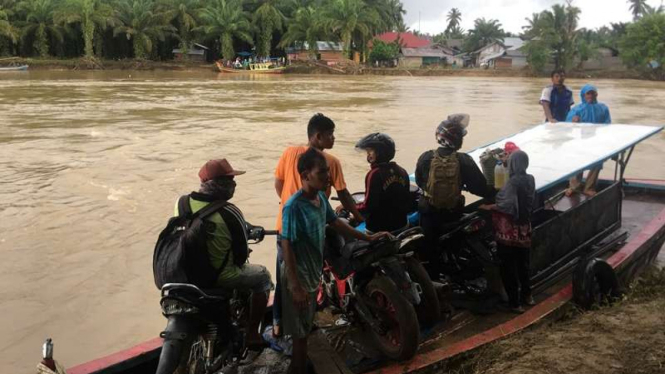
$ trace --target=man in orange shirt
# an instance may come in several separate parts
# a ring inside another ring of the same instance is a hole
[[[300,175],[297,169],[298,158],[311,147],[316,149],[324,154],[330,170],[330,184],[326,190],[326,196],[331,197],[331,187],[337,191],[337,195],[344,208],[353,214],[356,221],[361,222],[365,220],[357,209],[353,198],[347,189],[340,161],[334,156],[323,151],[333,148],[335,139],[334,135],[335,125],[333,121],[319,112],[310,119],[307,127],[308,145],[288,147],[281,156],[275,171],[275,190],[280,199],[280,207],[277,219],[277,229],[281,235],[282,223],[282,208],[292,195],[302,188],[302,183]],[[281,298],[280,265],[283,260],[282,256],[281,237],[277,237],[277,248],[276,285],[273,306],[273,332],[275,336],[281,336]]]

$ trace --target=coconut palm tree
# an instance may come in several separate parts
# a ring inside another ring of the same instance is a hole
[[[661,4],[657,7],[646,4],[644,9],[643,16],[661,14],[665,13],[665,7],[661,0]]]
[[[633,14],[633,18],[635,21],[639,19],[641,15],[643,15],[646,9],[647,4],[646,0],[628,0],[629,8],[632,14]]]
[[[21,33],[22,40],[26,40],[29,36],[34,36],[34,42],[32,47],[36,50],[40,57],[47,57],[49,52],[49,39],[52,38],[61,43],[64,41],[62,29],[54,23],[54,17],[56,10],[56,2],[52,0],[24,0],[18,4],[18,10],[25,16]]]
[[[77,23],[81,23],[81,30],[84,42],[84,56],[89,58],[94,56],[94,40],[96,33],[99,37],[99,31],[103,31],[109,26],[113,26],[115,21],[113,8],[107,3],[100,0],[65,0],[61,10],[57,12],[55,17],[56,22],[66,24]],[[101,55],[101,51],[99,49],[96,54]]]
[[[487,20],[484,18],[479,18],[474,21],[474,28],[468,31],[468,37],[465,43],[465,49],[468,51],[474,51],[487,45],[497,42],[502,43],[504,38],[505,33],[501,26],[503,26],[495,19]]]
[[[234,38],[240,39],[250,44],[253,44],[251,33],[252,28],[249,20],[250,16],[247,12],[243,11],[242,4],[239,0],[214,0],[200,11],[199,16],[202,25],[197,29],[202,31],[209,36],[219,38],[223,58],[228,60],[235,58],[235,52],[233,46],[233,42]]]
[[[13,26],[9,21],[9,18],[7,13],[4,9],[0,8],[0,36],[8,38],[13,42],[11,43],[16,43],[17,39],[17,34],[16,30]]]
[[[282,37],[278,47],[283,48],[287,47],[295,43],[307,42],[307,48],[310,55],[315,55],[317,51],[317,41],[323,39],[323,31],[320,20],[319,13],[314,7],[308,6],[297,10],[293,18],[289,23],[288,29]]]
[[[180,42],[180,48],[184,51],[185,57],[188,51],[191,47],[194,34],[193,30],[198,26],[197,16],[201,8],[201,0],[161,0],[158,5],[158,9],[164,12],[166,17],[177,24],[178,33],[177,36]]]
[[[120,23],[113,30],[113,36],[124,34],[128,40],[132,41],[135,59],[145,59],[152,50],[153,46],[155,40],[164,41],[167,36],[176,30],[168,22],[167,14],[155,12],[153,8],[154,3],[150,0],[125,0],[117,3],[116,16]]]
[[[253,18],[255,26],[258,31],[257,55],[262,56],[270,56],[271,46],[274,31],[281,31],[285,19],[284,15],[279,8],[281,0],[258,0],[260,4],[253,14]]]
[[[364,40],[371,36],[373,28],[379,23],[378,14],[372,9],[366,6],[365,2],[361,0],[332,0],[324,10],[322,16],[322,24],[326,30],[338,36],[342,42],[345,56],[348,57],[354,38]]]
[[[460,25],[462,15],[458,8],[452,8],[449,12],[447,16],[448,25],[446,29],[446,31],[450,30]]]

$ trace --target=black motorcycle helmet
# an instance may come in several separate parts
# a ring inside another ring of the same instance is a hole
[[[380,133],[373,133],[364,137],[357,142],[355,146],[358,149],[365,150],[369,148],[373,149],[375,151],[377,158],[376,163],[383,163],[391,161],[395,155],[395,144],[392,138],[386,134]]]
[[[466,136],[467,132],[466,127],[468,126],[470,117],[468,114],[454,114],[449,116],[446,120],[442,121],[437,128],[435,133],[437,141],[441,146],[450,148],[457,150],[461,148],[464,136]]]

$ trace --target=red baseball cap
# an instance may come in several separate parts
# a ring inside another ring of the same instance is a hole
[[[520,148],[513,142],[506,142],[504,148],[504,153],[505,151],[506,155],[509,155],[518,150],[520,150]]]
[[[245,171],[235,170],[226,159],[218,159],[214,160],[211,160],[205,163],[200,169],[198,174],[201,182],[205,182],[213,179],[219,177],[230,176],[230,177],[238,175],[245,174]]]

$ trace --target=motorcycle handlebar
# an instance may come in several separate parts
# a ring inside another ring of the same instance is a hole
[[[264,235],[279,235],[279,231],[275,230],[265,230],[264,233]]]

